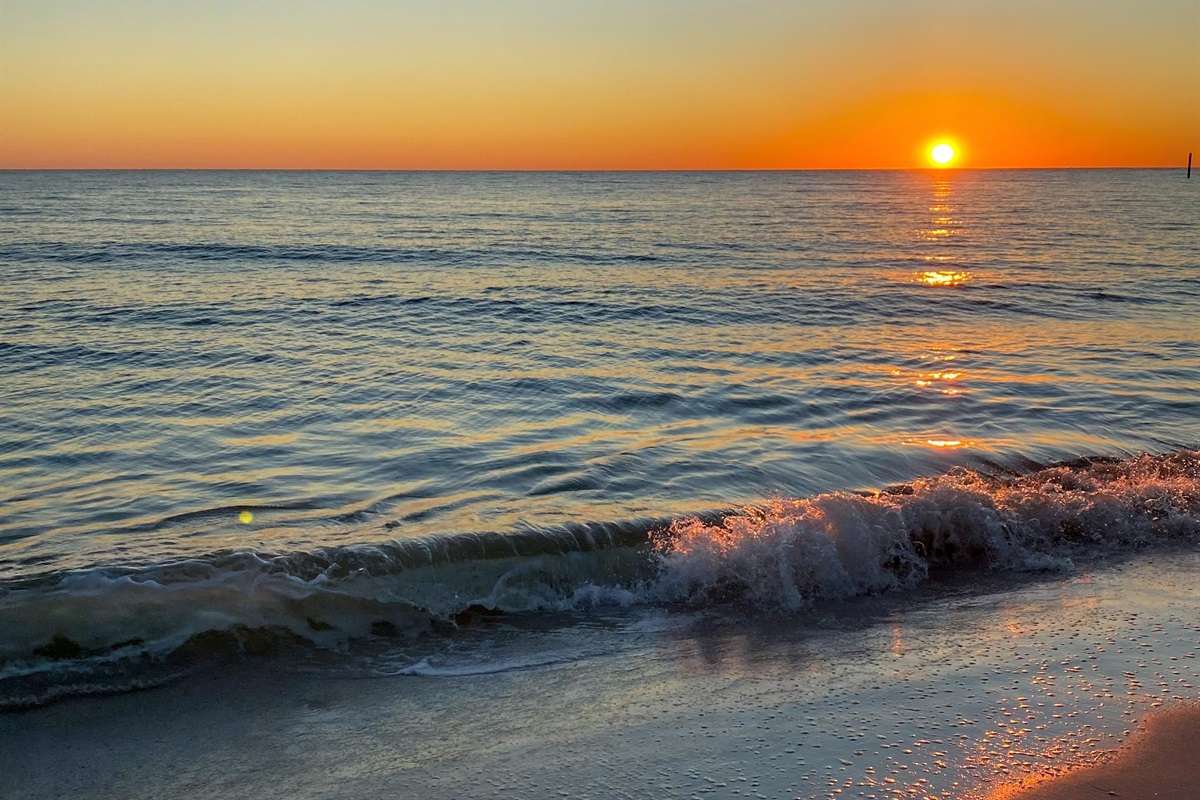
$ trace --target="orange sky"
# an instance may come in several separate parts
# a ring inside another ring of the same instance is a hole
[[[195,0],[5,0],[0,10],[0,167],[106,167],[472,169],[875,168],[926,166],[929,144],[945,137],[958,145],[960,167],[1179,166],[1200,144],[1200,14],[1193,0],[1030,2],[851,0],[824,3],[775,0],[341,0]]]

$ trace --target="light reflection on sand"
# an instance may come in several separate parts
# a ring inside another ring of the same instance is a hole
[[[1195,696],[1198,676],[1191,619],[1195,597],[1186,587],[1197,560],[1191,556],[1169,567],[1144,564],[1083,574],[1064,584],[1054,580],[951,600],[897,614],[887,598],[826,606],[820,615],[776,620],[729,621],[664,634],[685,692],[698,682],[711,684],[695,735],[721,734],[736,750],[737,728],[748,722],[747,693],[768,709],[753,727],[762,751],[791,764],[786,776],[763,772],[763,781],[801,781],[788,797],[899,796],[977,799],[999,784],[1090,762],[1098,751],[1118,744],[1145,711]],[[1152,592],[1130,592],[1128,588],[1160,586]],[[838,634],[837,652],[830,651],[833,630]]]

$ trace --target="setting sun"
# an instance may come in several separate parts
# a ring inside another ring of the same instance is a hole
[[[948,165],[955,157],[955,150],[950,144],[942,142],[935,145],[930,152],[931,159],[938,165]]]

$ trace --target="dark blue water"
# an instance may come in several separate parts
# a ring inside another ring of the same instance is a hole
[[[649,520],[936,477],[957,466],[1022,473],[1078,456],[1168,455],[1200,444],[1200,241],[1196,235],[1196,187],[1171,170],[965,172],[617,173],[6,172],[0,176],[0,574],[17,586],[192,563],[205,574],[271,562],[302,583],[336,562],[346,575],[396,543],[496,552],[475,533],[511,537],[514,558],[537,531],[587,545],[595,535],[645,537]],[[295,567],[296,560],[324,552],[322,566]],[[14,587],[6,600],[15,610],[29,598]]]

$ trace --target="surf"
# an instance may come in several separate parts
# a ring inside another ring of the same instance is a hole
[[[417,641],[501,616],[563,611],[584,615],[607,608],[709,609],[735,606],[757,615],[796,611],[817,603],[908,589],[963,571],[1072,573],[1076,564],[1151,548],[1200,542],[1200,450],[1125,458],[1090,458],[1040,467],[1021,474],[956,467],[942,474],[870,492],[839,491],[802,498],[775,497],[751,506],[667,519],[588,524],[490,534],[465,534],[286,553],[238,551],[147,565],[108,565],[29,576],[0,583],[0,705],[30,705],[62,693],[64,684],[128,687],[129,683],[81,680],[81,676],[168,676],[210,659],[319,649],[337,654],[363,640]]]

